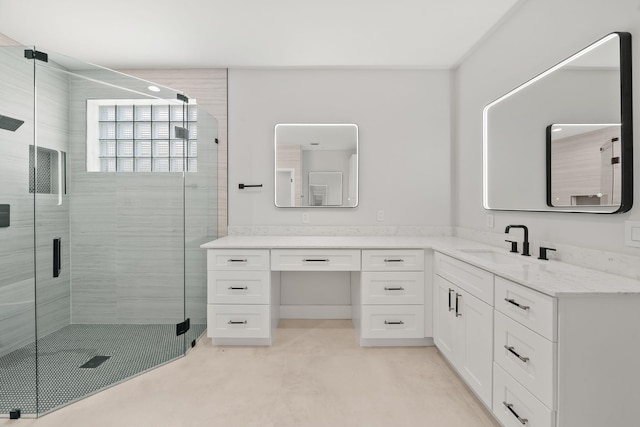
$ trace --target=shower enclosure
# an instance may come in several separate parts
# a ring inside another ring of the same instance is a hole
[[[199,245],[217,237],[217,121],[186,94],[156,84],[50,52],[41,52],[31,47],[1,47],[0,52],[0,417],[39,416],[185,354],[202,334],[206,324],[206,258]]]

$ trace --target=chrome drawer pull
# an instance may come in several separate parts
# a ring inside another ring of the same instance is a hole
[[[329,262],[329,259],[303,259],[303,262]]]
[[[402,321],[388,321],[386,320],[383,322],[387,325],[402,325],[405,323]]]
[[[392,259],[384,259],[384,262],[387,263],[404,262],[404,259],[398,258],[394,258]]]
[[[514,404],[510,404],[505,401],[503,401],[503,405],[512,413],[522,425],[524,425],[528,423],[528,419],[524,418],[522,418],[512,409],[513,405]]]
[[[248,290],[248,287],[247,286],[241,287],[237,287],[231,286],[227,288],[230,290]]]
[[[518,303],[514,300],[513,299],[505,298],[505,301],[509,302],[509,303],[514,305],[523,310],[528,310],[531,308],[528,306],[522,305]]]
[[[449,311],[453,311],[454,309],[452,305],[452,302],[451,293],[454,292],[454,289],[449,288],[448,297],[448,302],[449,308],[448,306]]]
[[[232,325],[243,324],[247,324],[247,322],[246,320],[242,321],[238,321],[230,320],[229,319],[228,324]]]
[[[514,352],[514,347],[510,346],[504,345],[504,348],[517,357],[522,361],[526,363],[527,362],[530,360],[528,357],[524,357],[520,355],[515,351]]]
[[[399,291],[406,290],[402,287],[385,287],[384,290],[389,291]]]
[[[245,263],[249,261],[246,258],[242,259],[237,259],[232,258],[228,259],[228,262],[240,262]]]

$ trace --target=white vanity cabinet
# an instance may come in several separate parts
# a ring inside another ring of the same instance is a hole
[[[494,374],[493,413],[504,426],[515,426],[525,424],[536,427],[555,427],[557,364],[557,299],[551,297],[500,277],[495,277],[494,358]]]
[[[207,250],[207,271],[207,334],[218,344],[271,344],[272,330],[277,326],[279,315],[279,283],[272,276],[269,266],[270,255],[268,250]]]
[[[544,293],[487,271],[436,251],[434,262],[434,343],[467,384],[492,411],[497,420],[505,427],[591,427],[640,425],[640,370],[637,366],[640,352],[640,292],[609,291],[595,280],[589,279],[589,271],[575,271],[570,275],[550,274],[548,279],[558,284],[544,284]],[[522,265],[523,271],[553,273],[545,264]],[[572,274],[581,274],[593,283],[583,284]],[[603,276],[603,280],[616,280],[616,276]],[[636,284],[625,284],[633,289]]]
[[[279,318],[280,302],[280,276],[288,271],[342,271],[351,274],[351,311],[361,345],[429,345],[432,326],[435,345],[467,384],[504,427],[605,427],[640,426],[640,281],[561,263],[530,260],[506,264],[473,256],[462,248],[471,243],[456,238],[435,240],[397,237],[335,237],[235,236],[203,244],[208,256],[208,334],[216,344],[270,345]]]
[[[359,315],[354,316],[356,325],[359,329],[361,339],[424,339],[424,315],[425,317],[424,296],[425,283],[424,272],[424,250],[362,250],[362,271],[360,275],[359,292],[356,290]],[[365,340],[360,343],[366,344]]]
[[[491,408],[492,394],[493,317],[492,299],[493,295],[493,274],[448,256],[436,252],[434,260],[434,342],[441,352],[482,401]]]
[[[208,335],[217,345],[271,345],[280,315],[280,287],[282,275],[288,272],[348,272],[351,276],[351,313],[360,344],[364,346],[383,346],[430,345],[430,337],[425,337],[425,328],[430,329],[431,323],[425,321],[425,300],[430,301],[431,289],[425,280],[425,251],[421,249],[363,249],[319,247],[296,245],[292,248],[253,249],[249,248],[207,248],[208,282]],[[429,294],[425,294],[425,287],[429,288]]]
[[[522,426],[522,419],[531,427],[587,427],[640,425],[640,370],[637,365],[640,352],[640,296],[636,293],[569,293],[552,297],[501,277],[495,277],[495,310],[494,391],[493,413],[506,426]]]

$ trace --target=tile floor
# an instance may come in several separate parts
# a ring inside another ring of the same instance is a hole
[[[360,348],[350,321],[330,320],[282,320],[273,347],[214,347],[206,337],[185,357],[37,419],[0,420],[0,426],[30,427],[172,426],[278,426],[367,426],[494,427],[498,425],[445,363],[434,347],[402,348]]]

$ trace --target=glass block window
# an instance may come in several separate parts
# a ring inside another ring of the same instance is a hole
[[[105,172],[197,172],[197,106],[193,103],[186,104],[157,100],[89,100],[87,106],[87,170]]]

